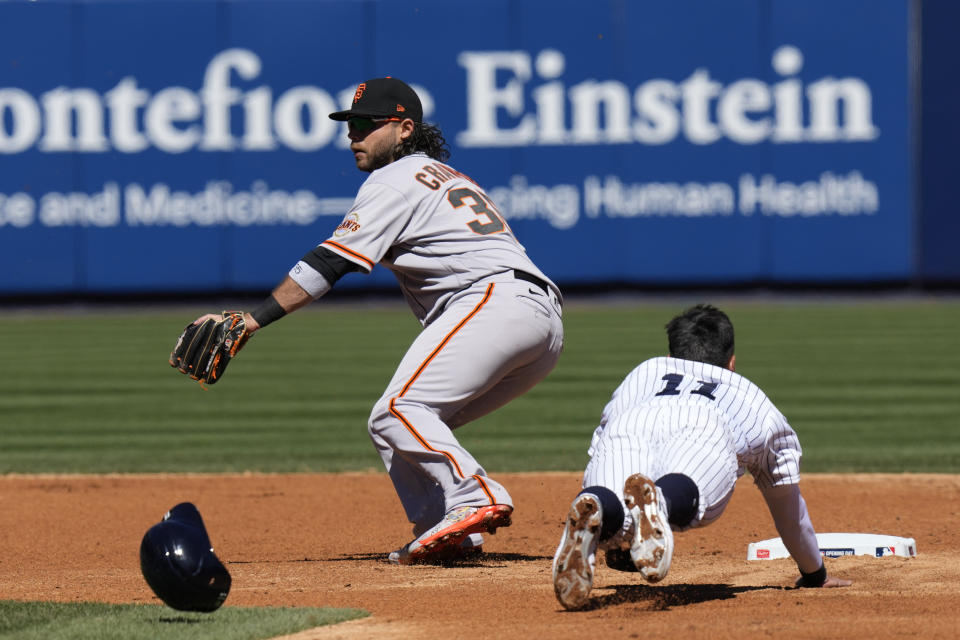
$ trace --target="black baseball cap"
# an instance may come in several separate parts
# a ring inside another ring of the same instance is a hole
[[[368,80],[359,84],[354,95],[352,105],[350,109],[329,114],[330,119],[341,121],[354,117],[365,117],[378,118],[391,117],[408,118],[418,122],[422,122],[422,107],[421,102],[415,91],[403,81],[389,77]]]

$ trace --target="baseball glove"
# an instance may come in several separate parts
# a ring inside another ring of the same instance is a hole
[[[225,369],[231,360],[243,346],[250,336],[246,329],[242,312],[224,311],[220,320],[208,319],[198,324],[188,324],[180,336],[169,358],[169,364],[193,379],[208,384],[214,384],[221,378]]]

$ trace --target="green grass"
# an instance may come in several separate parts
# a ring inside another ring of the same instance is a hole
[[[366,433],[366,416],[419,327],[405,307],[348,307],[320,303],[258,333],[230,367],[223,381],[206,390],[168,367],[166,358],[183,325],[203,310],[135,310],[98,313],[0,313],[0,472],[335,471],[383,468]],[[762,386],[798,431],[805,452],[804,471],[960,472],[959,302],[948,300],[831,301],[730,301],[722,303],[737,329],[737,370]],[[665,352],[664,323],[690,301],[568,305],[565,313],[566,349],[556,370],[533,391],[502,409],[456,432],[488,471],[583,470],[589,437],[612,390],[637,362]]]
[[[307,629],[363,617],[369,614],[359,610],[303,608],[250,608],[224,607],[211,614],[184,613],[159,605],[116,605],[96,603],[61,603],[0,601],[0,640],[134,640],[139,639],[162,640],[205,640],[211,638],[222,640],[258,640],[291,634]]]

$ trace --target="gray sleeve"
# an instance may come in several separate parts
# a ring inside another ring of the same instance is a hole
[[[760,486],[763,495],[785,547],[796,562],[801,572],[808,573],[815,572],[820,568],[822,561],[816,536],[804,499],[797,484],[790,484],[771,487]]]

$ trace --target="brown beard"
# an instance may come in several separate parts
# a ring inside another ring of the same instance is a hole
[[[367,156],[370,162],[370,166],[366,171],[371,172],[383,167],[391,163],[395,160],[395,154],[393,149],[388,149],[376,155]]]

